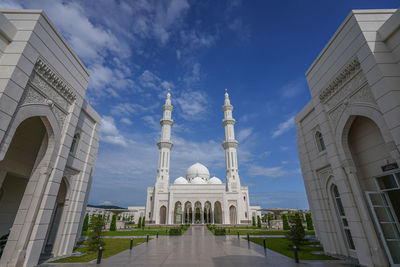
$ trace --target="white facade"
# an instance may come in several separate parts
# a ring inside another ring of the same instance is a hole
[[[84,99],[89,77],[88,71],[47,17],[41,10],[0,10],[0,236],[12,229],[0,262],[0,266],[35,266],[41,256],[58,256],[70,254],[80,234],[96,161],[98,146],[98,134],[101,118]]]
[[[400,152],[400,10],[354,10],[348,16],[322,51],[306,73],[312,99],[295,118],[298,135],[298,144],[301,168],[316,231],[327,253],[356,257],[362,266],[400,266]]]
[[[159,158],[156,182],[154,187],[149,187],[147,191],[146,210],[146,223],[159,224],[211,223],[220,224],[247,224],[251,223],[251,214],[260,215],[259,207],[251,207],[249,201],[248,187],[240,185],[240,179],[238,170],[237,153],[238,142],[235,140],[234,129],[235,121],[232,116],[233,107],[230,103],[228,92],[225,93],[225,100],[223,108],[224,114],[223,126],[225,127],[225,140],[222,144],[225,150],[226,168],[226,185],[217,177],[210,178],[210,174],[208,170],[204,165],[197,163],[189,167],[186,174],[186,178],[180,177],[176,178],[173,184],[170,184],[169,170],[170,166],[170,152],[173,146],[171,139],[171,128],[173,124],[172,115],[171,94],[168,92],[166,101],[163,107],[163,117],[160,122],[162,127],[161,139],[158,143],[159,150]]]

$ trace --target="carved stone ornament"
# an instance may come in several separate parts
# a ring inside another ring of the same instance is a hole
[[[69,183],[72,184],[73,177],[79,174],[80,172],[76,170],[66,167],[65,167],[64,171],[63,176],[66,177]]]
[[[39,58],[36,63],[28,84],[26,90],[25,96],[21,104],[21,105],[28,104],[44,104],[49,106],[52,110],[61,128],[63,126],[65,119],[69,112],[70,107],[76,98],[76,95],[68,84],[52,67],[41,58]]]
[[[334,174],[333,173],[331,166],[327,166],[317,171],[317,174],[318,178],[321,182],[321,184],[325,186],[329,177]]]
[[[326,89],[322,90],[322,91],[319,97],[322,103],[326,103],[328,99],[333,96],[336,92],[342,88],[345,83],[352,79],[355,74],[360,70],[360,64],[357,58],[354,58],[337,77],[330,82]]]
[[[36,63],[34,68],[37,73],[53,87],[59,91],[70,103],[74,101],[76,99],[76,95],[73,90],[63,78],[47,63],[41,58],[39,58]]]

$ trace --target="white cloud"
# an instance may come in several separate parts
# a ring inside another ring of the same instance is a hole
[[[112,144],[126,147],[127,146],[129,141],[125,137],[120,134],[115,124],[114,118],[110,116],[104,116],[102,122],[100,130],[100,140],[104,142]]]
[[[286,132],[293,127],[294,127],[294,115],[287,120],[283,122],[278,125],[278,129],[273,132],[272,137],[273,138],[277,137],[281,135]]]
[[[293,97],[300,93],[301,91],[305,89],[305,81],[303,77],[300,78],[289,83],[283,86],[281,89],[283,96],[288,98]]]
[[[243,128],[245,129],[240,129],[237,134],[237,138],[239,142],[242,142],[246,140],[252,133],[253,129],[251,128]]]
[[[104,205],[109,206],[114,204],[110,201],[108,200],[107,200],[106,200],[102,202],[101,205]]]
[[[14,1],[10,0],[2,0],[0,3],[0,9],[22,9],[22,6]]]
[[[265,167],[257,165],[250,165],[248,169],[248,175],[253,176],[258,176],[271,177],[276,178],[274,177],[279,177],[283,176],[287,174],[287,171],[283,169],[283,167],[282,166],[272,167]]]
[[[183,91],[179,97],[175,100],[183,111],[180,115],[185,119],[190,120],[198,120],[203,119],[207,111],[208,102],[206,93],[201,91]]]
[[[122,118],[120,121],[125,124],[128,125],[132,125],[132,121],[128,118]]]
[[[156,119],[155,116],[145,115],[147,116],[142,117],[142,118],[150,128],[154,130],[159,130],[160,132],[161,128],[159,120]]]

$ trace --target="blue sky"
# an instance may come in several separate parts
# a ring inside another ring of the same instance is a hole
[[[156,144],[160,136],[161,108],[168,88],[171,88],[174,124],[172,138],[175,145],[171,153],[171,183],[177,176],[185,176],[187,167],[198,161],[207,166],[212,174],[225,180],[224,153],[221,144],[224,138],[222,107],[225,88],[228,88],[236,121],[236,133],[239,144],[238,153],[241,184],[249,186],[251,204],[271,208],[309,208],[300,169],[293,118],[310,99],[304,74],[329,39],[352,9],[379,8],[397,8],[399,2],[392,0],[302,1],[192,1],[188,0],[138,1],[95,0],[85,1],[68,1],[52,0],[18,1],[0,0],[0,8],[32,8],[44,10],[91,72],[87,98],[103,119],[98,159],[89,201],[90,204],[145,205],[146,187],[155,183],[158,150]]]

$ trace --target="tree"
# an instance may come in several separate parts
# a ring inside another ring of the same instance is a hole
[[[310,230],[314,230],[314,228],[312,220],[311,213],[306,213],[305,217],[306,216],[307,229]]]
[[[255,216],[252,216],[252,226],[256,226]]]
[[[143,217],[142,220],[142,224],[141,225],[143,230],[145,227],[145,217]]]
[[[141,225],[142,217],[139,217],[138,222],[137,228],[141,228]]]
[[[100,216],[93,216],[92,218],[91,225],[92,225],[88,234],[88,247],[90,251],[97,251],[100,247],[104,247],[105,244],[102,238],[102,234],[104,225],[104,219]]]
[[[113,215],[112,218],[110,226],[110,231],[116,231],[116,215]]]
[[[86,214],[84,220],[82,228],[82,233],[87,232],[89,224],[89,218],[88,214]]]
[[[257,227],[260,228],[261,228],[262,224],[261,223],[261,219],[259,215],[257,215]]]
[[[290,229],[287,216],[288,215],[284,214],[280,217],[282,217],[283,225],[283,230],[288,230]]]
[[[303,227],[301,218],[299,214],[296,214],[296,215],[292,217],[290,229],[289,233],[287,234],[287,238],[297,247],[299,248],[303,243],[305,239],[304,240],[305,232],[304,227]]]

